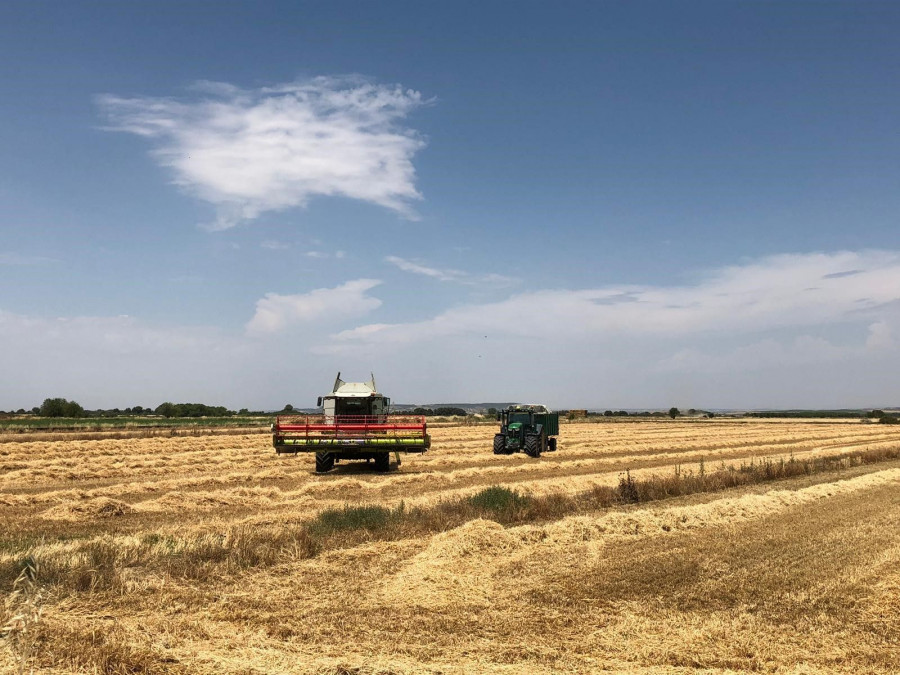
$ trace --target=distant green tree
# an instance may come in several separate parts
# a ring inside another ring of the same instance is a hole
[[[605,417],[609,417],[613,416],[614,412],[610,410],[606,410],[603,414]]]
[[[487,415],[492,417],[496,417],[499,412],[495,407],[489,407],[487,410]]]
[[[668,414],[670,418],[674,419],[681,414],[678,408],[674,407],[673,407],[669,409]]]
[[[155,413],[164,417],[169,418],[176,416],[177,411],[175,405],[170,402],[164,402],[155,409]]]
[[[239,415],[247,415],[249,414],[249,410],[246,408],[241,408],[238,412]]]
[[[871,411],[867,416],[870,418],[880,419],[885,417],[885,414],[883,410],[876,409]]]
[[[83,407],[75,401],[69,401],[63,398],[49,398],[44,401],[36,414],[46,417],[83,417],[85,414]]]
[[[64,407],[64,416],[76,418],[85,416],[85,411],[81,405],[74,401],[67,401]]]
[[[283,409],[282,411],[288,413],[293,412],[295,407],[291,404],[286,404]]]
[[[49,398],[44,400],[39,410],[39,414],[44,417],[63,417],[65,414],[66,399],[60,398]]]

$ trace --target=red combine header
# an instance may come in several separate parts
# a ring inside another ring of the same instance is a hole
[[[390,415],[389,410],[390,400],[376,391],[374,375],[369,383],[344,383],[339,373],[331,394],[319,398],[318,405],[323,408],[323,414],[307,416],[279,416],[273,426],[273,445],[277,453],[316,452],[316,472],[328,472],[339,460],[354,459],[374,460],[377,471],[389,470],[390,452],[424,453],[430,446],[425,417]]]

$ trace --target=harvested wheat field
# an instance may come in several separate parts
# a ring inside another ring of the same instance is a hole
[[[792,673],[896,673],[900,666],[900,429],[854,421],[712,420],[564,423],[557,452],[534,460],[523,455],[495,456],[490,452],[494,426],[432,428],[433,449],[384,475],[361,463],[342,463],[329,475],[315,475],[312,455],[275,456],[267,434],[0,442],[0,580],[8,597],[5,620],[16,615],[0,652],[0,670],[63,673]]]

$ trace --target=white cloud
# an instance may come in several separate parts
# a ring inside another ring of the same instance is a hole
[[[807,335],[801,335],[785,342],[769,338],[738,347],[725,353],[717,353],[691,348],[681,349],[672,356],[661,361],[658,366],[661,371],[665,371],[712,375],[756,372],[766,368],[780,368],[827,363],[859,356],[861,350],[854,347],[840,347],[823,338]]]
[[[891,327],[884,321],[880,321],[871,324],[869,327],[869,333],[866,342],[866,348],[872,350],[880,350],[892,348],[895,344]]]
[[[269,334],[279,332],[293,324],[335,319],[362,315],[379,307],[382,303],[380,299],[367,295],[366,292],[379,285],[381,281],[370,279],[357,279],[333,288],[317,289],[305,294],[285,295],[269,293],[263,298],[257,301],[255,314],[247,325],[247,332],[253,334]]]
[[[338,250],[332,253],[325,251],[314,249],[297,254],[313,259],[343,259],[346,254],[344,250]],[[283,251],[295,249],[296,245],[276,240],[265,240],[260,243],[261,248],[272,251]],[[322,242],[310,242],[319,246]]]
[[[436,279],[445,282],[452,282],[467,285],[477,285],[510,286],[519,283],[519,279],[496,274],[479,275],[453,269],[441,269],[431,267],[396,256],[387,256],[384,260],[404,271]]]
[[[375,344],[406,343],[464,334],[508,335],[569,342],[624,337],[682,337],[690,335],[750,333],[782,328],[825,325],[837,322],[858,321],[878,313],[880,307],[900,299],[900,255],[884,250],[827,254],[777,255],[747,264],[715,270],[698,284],[671,287],[655,286],[613,286],[583,290],[546,290],[520,294],[500,302],[453,308],[427,320],[412,323],[363,326],[337,334],[336,339],[349,345],[360,342]]]
[[[208,349],[217,340],[207,331],[197,329],[156,327],[147,325],[132,317],[127,316],[107,317],[69,317],[49,318],[20,315],[0,310],[0,337],[7,339],[27,337],[32,346],[51,351],[88,349],[92,351],[118,355],[137,355],[178,350],[195,351]]]
[[[275,240],[265,240],[261,242],[260,247],[265,249],[272,250],[287,250],[291,248],[290,244],[285,243]]]
[[[207,229],[224,230],[269,211],[305,205],[312,196],[340,196],[376,204],[393,210],[411,219],[416,216],[409,203],[422,198],[415,186],[414,154],[424,146],[423,138],[401,123],[424,102],[419,92],[368,82],[358,77],[319,77],[309,80],[247,91],[224,83],[202,83],[194,88],[199,96],[190,100],[146,97],[99,96],[96,100],[109,121],[108,129],[135,134],[155,141],[154,158],[173,172],[176,184],[217,207],[217,219]]]
[[[36,265],[59,262],[58,260],[50,257],[18,254],[10,252],[0,252],[0,265],[17,266],[25,266]]]

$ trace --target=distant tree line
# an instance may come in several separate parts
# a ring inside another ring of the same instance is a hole
[[[859,411],[847,410],[787,410],[783,411],[755,411],[745,413],[745,417],[756,418],[832,418],[836,419],[849,418],[859,418],[864,415]]]
[[[78,402],[60,398],[47,398],[40,406],[36,406],[29,410],[22,408],[5,412],[0,409],[0,415],[31,415],[54,418],[102,418],[126,416],[143,416],[160,415],[168,418],[191,417],[227,417],[236,415],[261,416],[275,413],[266,413],[262,411],[253,411],[243,408],[237,413],[222,406],[214,406],[198,403],[177,403],[165,402],[154,408],[139,405],[122,409],[116,408],[108,409],[86,410]]]
[[[678,408],[672,407],[667,412],[659,411],[643,411],[630,413],[624,410],[615,411],[611,410],[604,411],[603,416],[608,417],[663,417],[668,416],[674,419],[682,414]],[[697,413],[697,410],[691,409],[688,414],[693,415]],[[704,413],[702,414],[712,416],[712,413]],[[589,413],[591,416],[593,413]]]
[[[875,409],[870,412],[865,416],[871,419],[877,419],[879,423],[886,424],[900,424],[900,415],[886,413],[882,410]]]
[[[446,407],[437,407],[433,409],[421,407],[417,407],[412,410],[412,414],[426,416],[466,416],[468,413],[464,408],[444,406]]]
[[[235,413],[222,406],[211,406],[199,403],[178,403],[164,402],[157,407],[154,412],[158,415],[168,418],[201,417],[222,417],[233,416]]]

